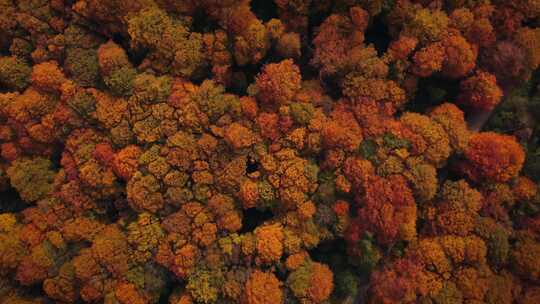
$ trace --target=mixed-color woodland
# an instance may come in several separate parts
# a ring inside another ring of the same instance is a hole
[[[121,304],[399,304],[540,304],[540,71],[540,0],[0,0],[0,304],[92,303]]]

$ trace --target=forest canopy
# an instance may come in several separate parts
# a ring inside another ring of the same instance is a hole
[[[540,304],[540,75],[540,0],[0,0],[0,302],[8,304],[89,303],[124,304],[352,304],[445,303]]]

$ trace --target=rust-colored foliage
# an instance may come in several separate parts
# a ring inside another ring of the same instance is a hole
[[[256,270],[250,274],[246,282],[245,288],[244,301],[247,304],[258,304],[283,303],[283,293],[280,287],[280,283],[274,274]]]
[[[505,182],[512,178],[517,176],[523,165],[525,157],[522,147],[516,142],[515,138],[490,132],[486,132],[473,135],[470,140],[468,148],[465,151],[465,156],[467,160],[464,165],[464,170],[469,177],[475,180],[480,180],[484,179],[497,182]]]
[[[228,304],[433,303],[533,304],[539,302],[540,214],[538,204],[538,68],[540,64],[540,1],[404,0],[267,0],[130,0],[0,1],[0,303]]]
[[[299,68],[296,66],[292,60],[285,60],[279,63],[266,65],[256,79],[256,83],[258,91],[257,95],[261,102],[270,104],[271,105],[284,105],[290,103],[298,90],[300,89],[301,77]]]
[[[461,83],[461,93],[458,98],[458,102],[474,109],[482,111],[490,111],[494,109],[502,99],[503,93],[501,89],[497,86],[497,82],[495,76],[483,71],[478,71],[475,75],[467,79]]]

